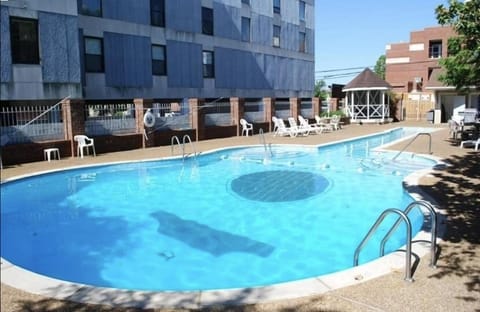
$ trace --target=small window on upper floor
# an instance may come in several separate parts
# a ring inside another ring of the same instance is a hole
[[[241,2],[244,4],[249,5],[250,5],[250,0],[242,0]]]
[[[203,77],[206,78],[214,78],[214,52],[212,51],[203,51],[202,54],[203,73]]]
[[[150,7],[151,25],[155,26],[164,27],[165,27],[165,0],[150,0]]]
[[[213,35],[214,31],[213,9],[204,7],[202,7],[202,33],[206,35]]]
[[[276,47],[280,47],[280,41],[281,27],[279,26],[274,25],[273,28],[273,46]]]
[[[102,0],[79,0],[79,4],[80,14],[94,16],[101,17],[102,15]]]
[[[159,75],[164,76],[167,74],[166,67],[166,51],[165,46],[161,45],[152,45],[152,74],[155,75]]]
[[[249,42],[250,42],[250,33],[251,35],[250,26],[250,18],[244,17],[242,17],[241,20],[242,39],[242,41]]]
[[[276,13],[280,14],[281,12],[281,0],[273,0],[273,12]]]
[[[304,32],[299,32],[299,52],[305,53],[306,51],[306,33]]]
[[[430,41],[429,44],[429,58],[441,58],[442,56],[442,41],[440,40],[436,40],[434,41]]]
[[[10,20],[10,33],[11,47],[12,63],[17,64],[40,64],[39,52],[38,31],[38,21],[35,19],[30,19],[11,17]]]
[[[85,57],[85,72],[104,72],[103,46],[103,39],[94,37],[84,37]]]
[[[301,21],[305,21],[306,5],[304,1],[299,1],[299,20]]]

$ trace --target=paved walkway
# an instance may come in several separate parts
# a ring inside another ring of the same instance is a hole
[[[440,252],[436,270],[428,267],[428,256],[421,258],[414,273],[415,283],[403,282],[403,270],[394,271],[390,274],[365,282],[359,281],[357,285],[331,291],[321,295],[243,306],[206,308],[201,311],[384,311],[480,311],[480,178],[480,152],[475,152],[471,149],[462,149],[448,138],[448,130],[443,126],[442,130],[434,133],[432,149],[434,156],[441,157],[453,166],[443,169],[438,169],[420,179],[421,189],[436,200],[447,216],[447,232],[440,244]],[[88,305],[45,298],[12,288],[1,283],[1,311],[7,312],[20,311],[107,311],[124,312],[138,310],[94,305]],[[15,176],[51,169],[97,163],[127,160],[136,160],[171,156],[170,146],[145,149],[106,154],[78,159],[69,158],[51,162],[39,162],[4,168],[1,173],[2,180]],[[289,138],[275,138],[266,133],[267,143],[318,144],[385,130],[396,126],[429,126],[429,124],[409,123],[402,122],[388,125],[349,125],[340,131],[307,137]],[[241,137],[197,142],[197,152],[234,145],[259,144],[260,139],[257,135],[249,138]],[[407,149],[419,153],[427,153],[427,139],[420,138]],[[149,311],[191,311],[184,309],[159,309]],[[392,149],[401,149],[406,143],[399,143]]]

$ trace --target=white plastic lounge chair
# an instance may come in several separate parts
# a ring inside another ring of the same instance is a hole
[[[85,148],[88,156],[89,154],[89,148],[91,147],[93,151],[93,155],[96,156],[95,148],[94,143],[94,139],[88,137],[84,135],[77,135],[73,137],[75,138],[74,139],[77,143],[77,156],[83,158],[84,154],[84,150]]]
[[[315,116],[316,124],[316,125],[323,128],[323,131],[332,131],[333,129],[332,125],[328,122],[327,121],[325,118],[321,118],[321,117],[317,115]]]
[[[277,118],[276,117],[276,122],[278,127],[276,133],[275,131],[274,136],[278,135],[281,136],[288,136],[293,137],[297,136],[298,133],[291,130],[293,129],[286,127],[285,123],[284,123],[283,119]]]
[[[465,145],[474,145],[475,149],[475,151],[477,151],[479,150],[480,142],[480,138],[476,139],[478,140],[466,140],[461,142],[460,147],[460,148],[464,148]]]
[[[290,127],[290,131],[292,131],[297,134],[296,135],[300,134],[301,135],[308,136],[310,133],[311,129],[309,128],[303,128],[299,127],[294,117],[289,117],[288,120]]]
[[[279,127],[278,122],[278,118],[274,116],[272,116],[272,122],[274,123],[273,130],[273,134],[275,137],[278,133]]]
[[[317,125],[311,124],[309,124],[308,120],[303,117],[303,116],[300,115],[298,116],[300,124],[300,128],[309,129],[317,134],[318,134],[322,133],[324,128]]]
[[[330,124],[333,130],[337,130],[340,129],[340,116],[336,115],[333,115],[330,120]]]
[[[253,125],[252,123],[248,123],[244,118],[240,119],[240,123],[242,127],[242,137],[245,134],[248,138],[249,132],[250,131],[251,131],[253,136]]]

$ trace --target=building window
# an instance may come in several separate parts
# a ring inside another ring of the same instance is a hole
[[[299,52],[305,53],[306,51],[306,33],[304,32],[299,32]]]
[[[85,50],[85,72],[104,72],[103,47],[103,42],[102,38],[86,37],[84,38]]]
[[[10,32],[12,63],[23,64],[40,64],[38,37],[38,21],[34,19],[28,19],[12,17],[10,20]]]
[[[305,21],[305,19],[306,5],[304,1],[299,1],[299,20],[301,21]]]
[[[151,25],[162,27],[165,27],[165,0],[150,0],[150,7]]]
[[[273,3],[273,12],[276,13],[280,14],[281,10],[281,4],[280,6],[281,0],[274,0]]]
[[[202,55],[203,61],[202,59],[203,67],[203,77],[206,78],[214,78],[214,52],[212,51],[203,51]]]
[[[160,75],[165,76],[166,74],[166,51],[165,46],[161,45],[152,45],[152,71],[153,75]]]
[[[442,42],[441,40],[439,41],[430,41],[429,46],[429,58],[441,58],[442,54]]]
[[[280,47],[280,39],[281,27],[279,26],[274,25],[273,28],[273,46],[276,47]]]
[[[241,2],[244,4],[249,5],[250,5],[250,0],[242,0]]]
[[[213,9],[204,7],[202,7],[202,33],[206,35],[213,35],[214,24],[213,17]]]
[[[80,13],[84,15],[87,15],[101,17],[102,15],[102,0],[79,0],[80,4]]]
[[[242,41],[249,42],[250,42],[250,18],[242,17],[241,22],[242,37]]]

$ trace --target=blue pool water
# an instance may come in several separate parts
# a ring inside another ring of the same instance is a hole
[[[1,187],[1,257],[28,270],[59,279],[92,285],[139,290],[195,290],[257,286],[294,280],[326,274],[351,267],[355,248],[381,212],[388,208],[405,208],[412,200],[402,189],[402,179],[412,171],[433,166],[432,160],[402,156],[398,162],[389,161],[396,154],[371,151],[376,147],[420,130],[404,128],[376,135],[326,146],[315,147],[274,145],[265,151],[264,146],[224,149],[185,160],[175,159],[99,166],[49,173],[4,183]],[[378,243],[389,226],[395,221],[388,220],[360,255],[360,264],[378,257]],[[404,232],[401,227],[387,245],[387,252],[391,252],[404,244]],[[424,222],[421,213],[414,209],[410,215],[416,233]]]

